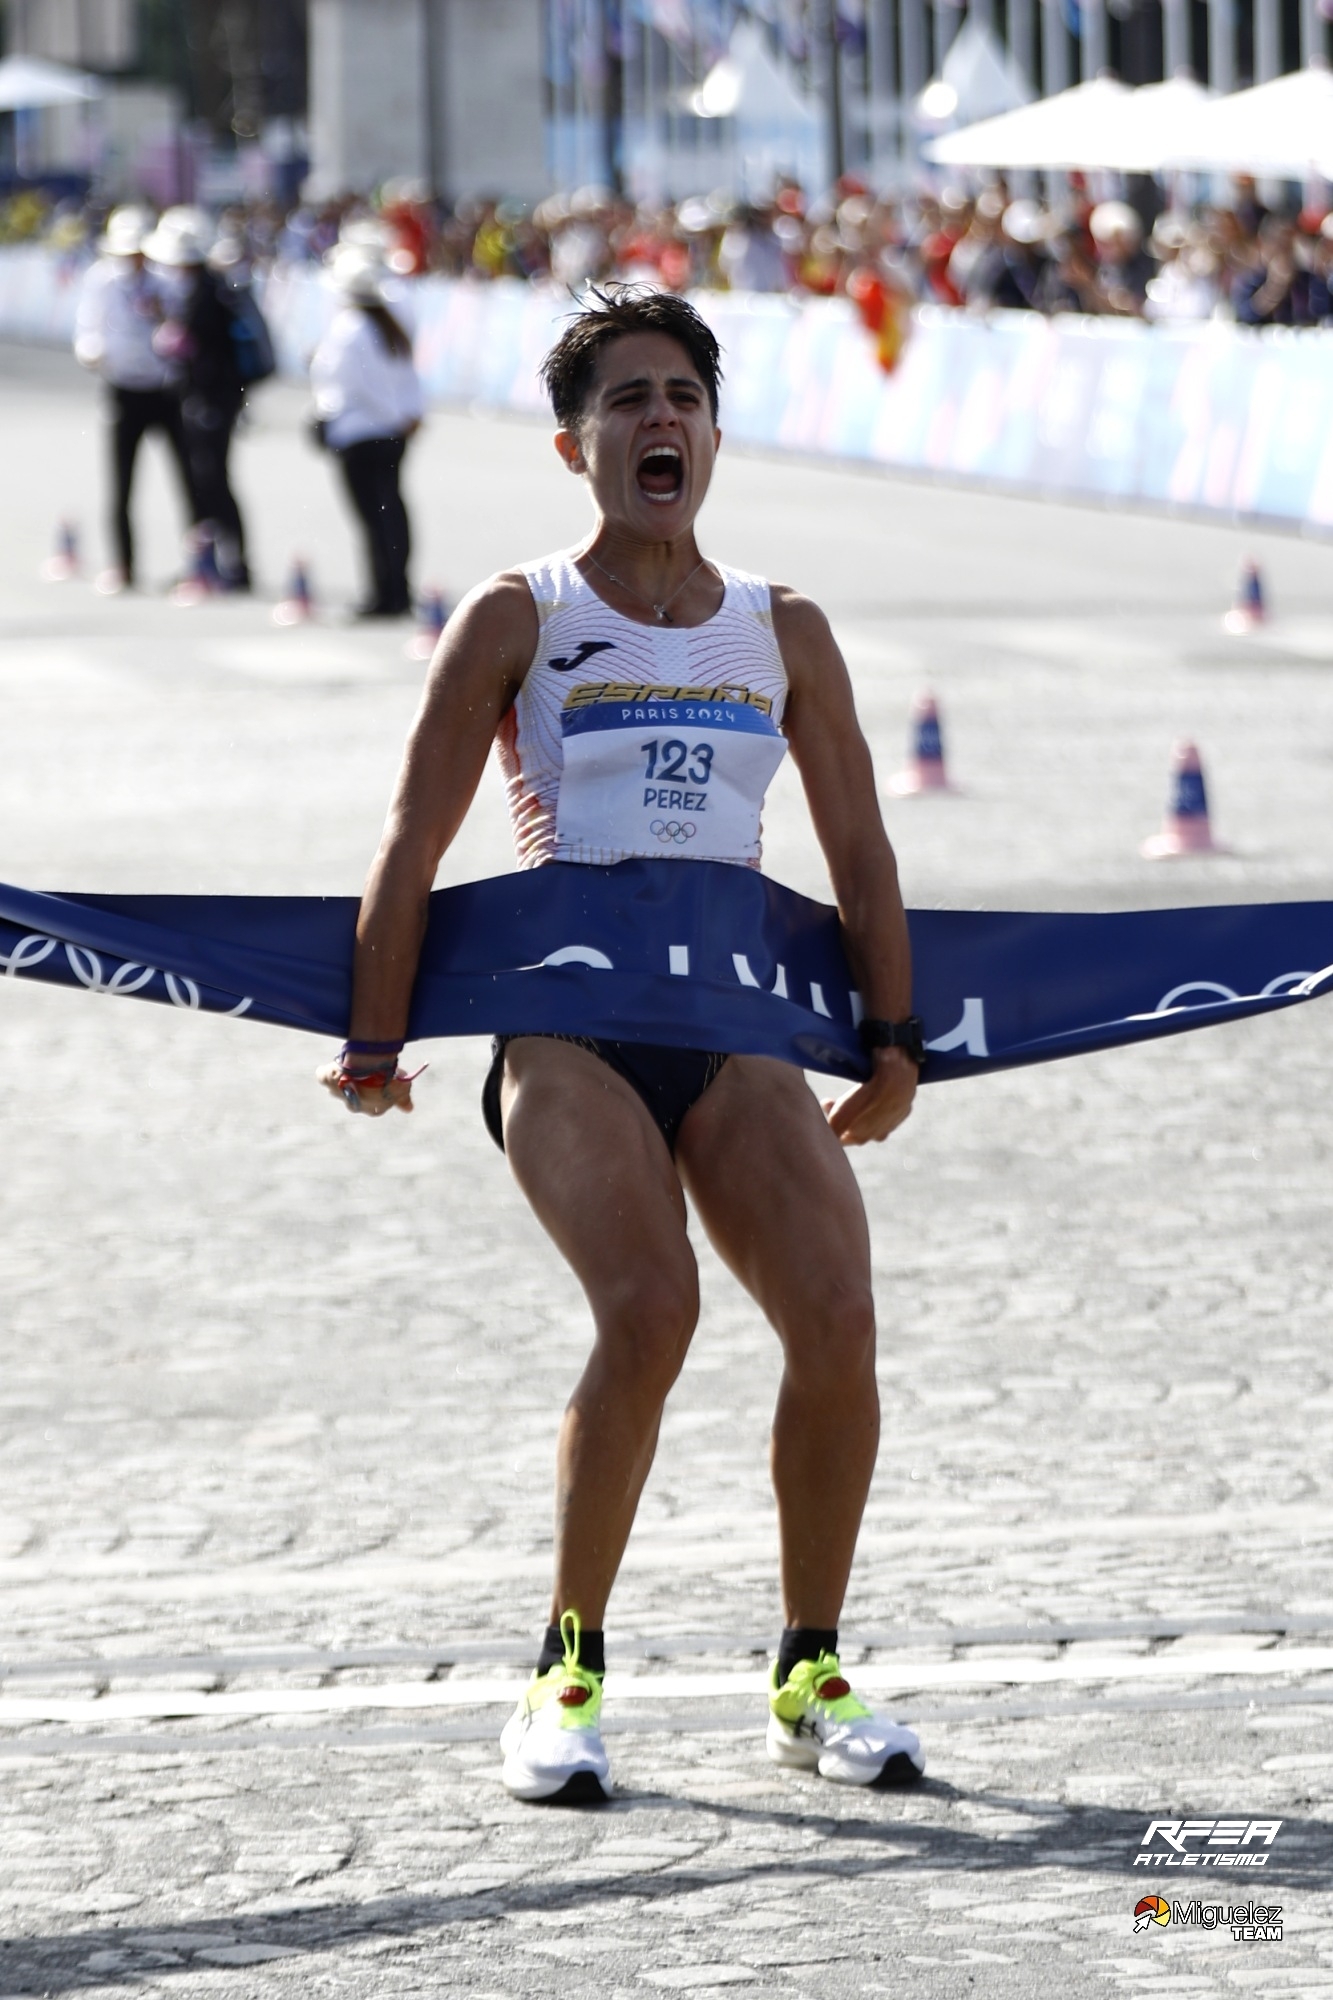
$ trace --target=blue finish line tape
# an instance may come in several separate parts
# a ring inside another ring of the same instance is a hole
[[[747,869],[719,863],[629,860],[607,868],[557,863],[433,893],[408,1038],[553,1032],[765,1055],[850,1079],[867,1073],[856,1030],[861,1008],[846,964],[836,912]],[[924,1081],[982,1073],[1150,1039],[1301,1003],[1333,987],[1333,902],[1288,903],[1089,915],[911,911],[915,1010],[923,1017],[929,1054]],[[344,1036],[358,898],[43,895],[0,885],[0,974]]]

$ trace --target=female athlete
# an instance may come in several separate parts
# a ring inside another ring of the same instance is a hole
[[[501,1738],[506,1786],[524,1800],[573,1801],[606,1797],[611,1783],[601,1732],[604,1612],[699,1309],[697,1267],[686,1229],[686,1192],[712,1244],[772,1323],[784,1360],[771,1444],[785,1623],[771,1677],[767,1747],[774,1761],[853,1785],[913,1783],[925,1766],[917,1737],[862,1703],[839,1670],[837,1627],[877,1451],[879,1427],[869,1240],[860,1194],[844,1148],[886,1138],[910,1113],[921,1055],[903,905],[846,669],[823,614],[803,596],[702,556],[694,532],[718,451],[718,345],[690,304],[667,293],[599,293],[570,321],[544,364],[561,460],[588,485],[595,525],[582,546],[506,571],[471,591],[448,623],[433,662],[359,913],[350,1042],[319,1077],[355,1111],[411,1110],[410,1081],[397,1070],[435,870],[469,808],[493,742],[499,749],[520,867],[666,856],[759,867],[763,795],[786,750],[794,756],[838,905],[873,1066],[867,1081],[822,1108],[797,1068],[769,1058],[532,1034],[497,1042],[483,1110],[529,1203],[584,1287],[593,1320],[593,1349],[564,1415],[558,1446],[554,1581],[547,1634],[531,1683]]]

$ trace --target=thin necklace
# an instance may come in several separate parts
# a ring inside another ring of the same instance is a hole
[[[669,616],[669,608],[685,587],[705,564],[706,559],[702,558],[677,588],[661,603],[655,602],[640,590],[626,583],[603,565],[588,548],[582,554],[611,581],[621,588],[650,606],[659,622],[674,623]]]

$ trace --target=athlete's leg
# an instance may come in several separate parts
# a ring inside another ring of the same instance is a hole
[[[879,1425],[869,1241],[861,1195],[849,1163],[799,1070],[772,1059],[732,1057],[684,1121],[675,1154],[683,1182],[717,1251],[767,1315],[783,1344],[784,1368],[772,1433],[772,1473],[779,1516],[784,1617],[788,1627],[836,1628],[877,1453]]]
[[[536,1214],[584,1287],[595,1323],[593,1351],[564,1415],[558,1449],[555,1575],[550,1622],[573,1609],[588,1629],[599,1629],[655,1449],[662,1410],[688,1349],[698,1312],[697,1270],[686,1232],[685,1201],[665,1142],[633,1088],[589,1051],[554,1039],[526,1037],[508,1043],[502,1102],[506,1151],[515,1177]]]

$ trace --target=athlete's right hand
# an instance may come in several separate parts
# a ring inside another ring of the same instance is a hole
[[[399,1072],[382,1085],[359,1080],[336,1061],[320,1068],[315,1072],[316,1078],[322,1085],[343,1102],[348,1111],[378,1117],[395,1108],[408,1113],[414,1110],[411,1094],[412,1076]]]

